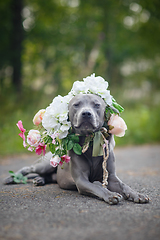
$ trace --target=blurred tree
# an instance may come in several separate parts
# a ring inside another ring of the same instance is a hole
[[[121,85],[127,81],[137,82],[139,84],[141,80],[147,79],[154,87],[160,86],[159,75],[159,59],[160,53],[159,46],[160,34],[158,34],[160,26],[159,15],[159,0],[136,0],[136,2],[123,0],[105,0],[101,1],[93,0],[50,0],[46,1],[40,0],[26,0],[22,1],[7,0],[0,2],[0,30],[3,34],[0,36],[1,42],[0,49],[1,53],[0,66],[0,74],[1,82],[8,82],[12,75],[13,82],[17,89],[21,89],[21,65],[23,62],[23,85],[38,89],[43,88],[47,93],[60,92],[62,94],[70,89],[72,82],[94,72],[110,81],[111,85]],[[9,46],[12,41],[12,47]],[[24,51],[21,50],[24,45]]]
[[[22,80],[21,74],[22,66],[22,53],[23,33],[24,31],[22,25],[22,18],[23,0],[9,0],[5,1],[1,1],[0,4],[0,29],[1,35],[0,39],[1,41],[0,50],[1,54],[0,67],[1,70],[0,75],[1,83],[1,87],[3,86],[4,80],[8,80],[8,77],[11,77],[11,83],[13,87],[17,92],[21,92]]]
[[[24,6],[23,5],[23,0],[12,0],[10,4],[11,11],[11,29],[10,42],[11,48],[10,55],[10,63],[13,69],[12,80],[12,82],[13,86],[18,93],[22,92],[21,91],[22,85],[22,73],[21,75],[22,69],[22,49],[24,30],[22,24],[22,11]]]
[[[6,69],[10,64],[10,46],[9,48],[10,42],[10,35],[11,27],[10,10],[9,6],[10,4],[10,0],[5,0],[7,1],[0,1],[0,39],[0,75],[0,79],[1,87],[3,86],[6,73]],[[8,67],[8,71],[9,73],[9,69]]]

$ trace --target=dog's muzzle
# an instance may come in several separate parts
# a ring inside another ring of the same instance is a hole
[[[84,111],[86,112],[82,112],[82,118],[87,120],[90,119],[91,119],[92,115],[89,111]]]
[[[91,110],[86,109],[86,110],[83,109],[77,116],[77,124],[74,126],[75,128],[79,133],[86,134],[90,132],[92,132],[96,131],[97,127],[98,127],[96,119],[96,117],[93,111]]]

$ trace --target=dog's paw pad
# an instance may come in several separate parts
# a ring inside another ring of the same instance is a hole
[[[141,204],[145,203],[148,203],[149,202],[149,198],[146,196],[135,191],[131,191],[130,193],[126,193],[125,192],[124,197],[126,200],[133,201],[135,203],[143,203]]]
[[[40,177],[37,177],[33,179],[33,184],[36,186],[41,186],[45,185],[45,182],[44,178]]]
[[[114,204],[118,204],[119,203],[119,199],[118,198],[114,198],[114,197],[110,199],[109,200],[109,204],[112,204],[110,205]]]
[[[136,203],[148,203],[149,202],[149,198],[148,197],[141,194],[137,194],[139,195],[135,197],[133,201]]]
[[[123,198],[120,194],[114,193],[112,193],[104,199],[105,201],[111,205],[114,205],[119,203]]]

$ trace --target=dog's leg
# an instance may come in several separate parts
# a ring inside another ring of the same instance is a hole
[[[122,197],[120,194],[109,191],[108,189],[103,187],[102,184],[95,182],[91,183],[89,180],[89,167],[88,163],[84,157],[80,156],[77,155],[72,152],[71,157],[71,173],[76,185],[78,190],[80,194],[99,197],[101,199],[110,204],[116,204],[120,201]]]
[[[18,174],[22,174],[24,176],[28,175],[30,173],[36,173],[33,171],[34,167],[32,166],[27,166],[25,167],[24,167],[20,169],[16,172],[15,171],[16,176]],[[14,183],[14,178],[12,176],[8,176],[10,177],[5,178],[3,182],[5,184],[14,184],[15,182]]]
[[[61,166],[58,166],[57,173],[57,182],[60,188],[70,190],[77,190],[77,188],[73,179],[71,175],[70,168],[70,163],[65,163],[62,169]]]
[[[19,170],[14,174],[19,174],[19,173],[23,175],[24,176],[29,175],[27,174],[34,173],[40,175],[34,179],[33,182],[36,186],[44,185],[47,181],[47,183],[51,182],[55,182],[55,177],[52,177],[57,170],[50,165],[50,159],[52,155],[51,153],[47,153],[44,159],[39,159],[40,162],[38,162],[30,166],[23,167],[23,168]],[[4,180],[4,184],[11,184],[15,183],[13,177],[8,177]],[[46,176],[48,175],[49,177]]]
[[[115,165],[115,159],[114,154],[112,149],[111,149],[108,160],[107,161],[107,169],[109,174],[108,179],[108,189],[111,191],[119,193],[124,197],[124,199],[132,201],[136,203],[147,203],[149,202],[149,198],[146,196],[135,191],[128,186],[124,183],[116,176]]]

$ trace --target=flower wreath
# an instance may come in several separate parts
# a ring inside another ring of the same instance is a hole
[[[23,140],[23,146],[28,148],[29,151],[35,151],[38,155],[42,154],[45,155],[47,146],[49,147],[50,152],[52,152],[53,156],[50,161],[50,163],[54,168],[59,164],[61,167],[66,161],[67,163],[70,161],[70,157],[67,155],[67,151],[72,149],[76,154],[80,155],[88,149],[89,143],[91,141],[95,142],[93,152],[93,156],[97,156],[100,152],[104,152],[100,154],[104,156],[103,169],[106,174],[106,166],[105,166],[108,156],[108,154],[106,157],[104,149],[108,147],[108,144],[106,138],[107,134],[113,134],[120,137],[124,136],[127,127],[123,119],[119,115],[124,110],[116,101],[110,94],[110,90],[107,90],[108,86],[108,82],[99,76],[95,77],[95,74],[91,74],[93,75],[83,78],[83,81],[74,81],[71,91],[67,95],[63,97],[59,95],[53,99],[52,103],[45,109],[39,110],[37,114],[34,116],[33,121],[35,128],[27,131],[23,127],[22,120],[18,121],[17,125],[21,132],[19,135]],[[70,101],[75,95],[80,94],[95,94],[101,97],[105,101],[106,105],[105,117],[105,121],[103,129],[97,133],[91,134],[90,136],[86,136],[86,140],[84,146],[81,147],[79,144],[79,136],[72,132],[71,122],[69,120],[68,115],[69,111],[68,109],[68,105]],[[102,147],[101,150],[96,150],[96,148],[100,143]],[[103,176],[103,180],[107,178],[107,176]],[[26,132],[27,134],[27,144],[26,141]],[[103,138],[103,144],[101,143]]]

